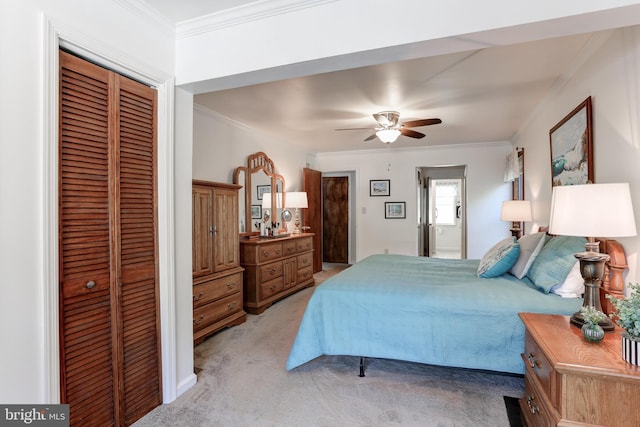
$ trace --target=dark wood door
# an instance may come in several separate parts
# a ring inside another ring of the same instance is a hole
[[[156,91],[68,54],[60,52],[59,191],[60,331],[61,402],[70,404],[70,425],[128,425],[161,403],[160,357],[157,267],[156,121]]]
[[[315,234],[313,241],[314,248],[313,257],[313,272],[315,273],[322,270],[322,260],[323,256],[322,251],[323,244],[322,204],[322,172],[307,168],[303,168],[303,190],[307,193],[308,203],[308,209],[303,209],[303,225],[310,227],[308,231]]]
[[[323,206],[323,261],[335,263],[348,263],[348,220],[349,216],[348,205],[348,177],[322,177],[322,184]]]

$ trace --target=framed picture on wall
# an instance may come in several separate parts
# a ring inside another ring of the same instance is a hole
[[[370,196],[390,196],[390,180],[370,180]]]
[[[262,219],[262,209],[261,205],[252,205],[251,208],[251,218],[254,219]]]
[[[257,185],[257,193],[256,191],[257,196],[257,200],[262,200],[265,193],[271,193],[271,185]]]
[[[550,130],[552,186],[583,184],[594,182],[593,150],[592,121],[592,110],[591,97],[589,97],[579,105]]]
[[[385,202],[385,219],[402,219],[406,218],[406,202]]]

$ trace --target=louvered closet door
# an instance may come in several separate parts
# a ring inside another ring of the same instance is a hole
[[[124,415],[127,426],[161,403],[159,323],[156,241],[156,221],[155,152],[155,117],[156,103],[155,90],[117,75],[119,86],[119,186],[120,254],[121,294],[123,353]]]
[[[71,425],[127,425],[161,403],[158,305],[156,263],[155,127],[155,91],[65,53],[60,53],[60,103],[59,212],[61,401],[70,404]]]

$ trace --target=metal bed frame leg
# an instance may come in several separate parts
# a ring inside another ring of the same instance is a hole
[[[364,368],[364,357],[360,357],[359,377],[365,377]]]

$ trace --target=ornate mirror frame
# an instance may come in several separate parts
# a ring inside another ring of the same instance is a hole
[[[282,194],[282,206],[284,206],[285,200],[284,187],[285,189],[285,181],[283,176],[275,173],[275,166],[272,160],[263,152],[257,152],[248,156],[247,165],[238,167],[234,170],[234,183],[244,186],[240,191],[239,206],[240,227],[239,232],[242,237],[260,234],[255,228],[254,223],[259,220],[252,218],[253,186],[253,182],[258,180],[254,178],[254,174],[263,173],[267,176],[270,187],[271,201],[270,206],[276,206],[277,196],[278,189]],[[278,212],[271,212],[272,221],[276,221],[279,217]]]

